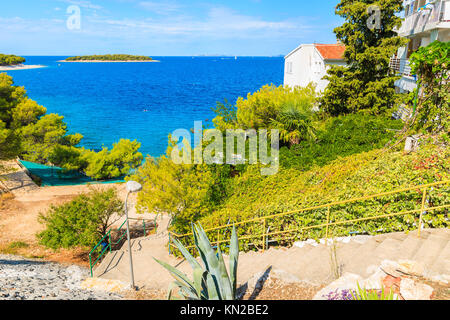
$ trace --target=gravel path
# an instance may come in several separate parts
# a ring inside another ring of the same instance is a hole
[[[27,259],[17,256],[0,254],[0,300],[37,300],[41,299],[54,300],[118,300],[123,298],[120,295],[107,292],[85,290],[80,288],[80,283],[90,275],[88,269],[76,266],[65,266],[55,263],[31,259]]]

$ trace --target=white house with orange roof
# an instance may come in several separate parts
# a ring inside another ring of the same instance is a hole
[[[322,92],[328,84],[328,81],[323,79],[331,65],[347,66],[346,65],[344,57],[345,46],[341,44],[302,44],[285,56],[284,85],[292,87],[298,86],[305,87],[311,82],[315,84],[317,92]]]

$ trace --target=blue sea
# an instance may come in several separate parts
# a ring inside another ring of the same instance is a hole
[[[265,84],[281,85],[283,81],[283,69],[284,61],[282,57],[188,57],[152,57],[161,62],[149,63],[69,63],[57,62],[68,57],[56,57],[28,56],[26,64],[42,64],[48,67],[39,69],[7,71],[13,77],[16,85],[24,86],[30,98],[47,108],[47,113],[57,113],[64,116],[70,133],[78,132],[84,136],[81,146],[98,150],[103,146],[110,147],[121,138],[137,140],[141,143],[141,151],[144,155],[159,156],[166,151],[168,134],[179,128],[192,129],[195,121],[203,120],[206,125],[215,117],[212,109],[218,101],[226,99],[233,104],[239,97],[255,91]]]

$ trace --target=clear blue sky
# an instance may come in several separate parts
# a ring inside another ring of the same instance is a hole
[[[335,38],[332,29],[342,23],[342,19],[334,14],[334,9],[339,0],[161,0],[15,0],[13,1],[2,1],[0,15],[0,53],[24,55],[74,55],[116,53],[140,54],[154,56],[170,55],[175,56],[214,54],[258,56],[268,56],[286,54],[302,43],[335,43]],[[70,5],[77,5],[81,11],[81,28],[74,30],[67,29],[67,20],[70,15],[67,10]]]

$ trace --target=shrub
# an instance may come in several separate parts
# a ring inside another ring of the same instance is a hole
[[[448,137],[448,132],[450,129],[450,83],[449,84],[450,57],[449,53],[450,49],[450,42],[441,42],[437,40],[425,47],[421,47],[410,56],[411,66],[411,72],[417,75],[418,79],[418,87],[413,94],[418,96],[417,105],[413,105],[413,110],[417,107],[415,116],[418,119],[414,125],[414,129],[421,129],[426,132],[431,132],[436,133],[441,132]],[[410,125],[413,125],[414,118]]]
[[[305,88],[298,87],[294,88],[270,85],[265,85],[256,92],[247,94],[246,99],[239,97],[234,107],[225,101],[224,105],[220,102],[214,110],[218,116],[213,121],[217,129],[224,130],[230,128],[253,129],[268,129],[272,127],[273,120],[277,118],[281,110],[289,106],[295,106],[304,109],[311,109],[315,102],[316,97],[315,95],[314,86],[310,85]]]
[[[57,206],[52,206],[46,214],[40,214],[39,221],[45,225],[46,229],[37,235],[41,244],[53,249],[77,247],[90,247],[96,244],[107,232],[109,228],[114,222],[118,220],[123,213],[123,203],[117,196],[117,191],[113,188],[104,191],[92,188],[89,193],[79,195],[73,200],[67,203]]]
[[[316,133],[312,123],[313,112],[312,111],[312,106],[304,102],[300,104],[290,103],[285,105],[280,111],[275,119],[272,119],[271,126],[276,129],[280,130],[280,137],[282,141],[291,145],[298,145],[302,140],[313,141],[316,139]]]

